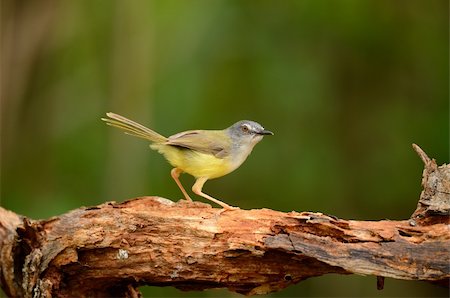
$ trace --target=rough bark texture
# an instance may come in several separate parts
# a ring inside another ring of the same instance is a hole
[[[222,211],[200,202],[190,203],[183,201],[176,203],[159,197],[141,197],[121,203],[110,202],[94,207],[80,208],[63,215],[45,220],[35,221],[0,208],[0,235],[1,287],[10,297],[139,297],[138,285],[172,286],[186,290],[226,287],[232,291],[250,295],[276,291],[307,278],[329,273],[373,275],[378,277],[378,287],[382,289],[384,277],[411,280],[422,280],[449,286],[449,255],[450,165],[437,166],[420,148],[415,147],[425,164],[422,183],[424,188],[417,209],[409,220],[397,221],[356,221],[339,219],[319,213],[301,212],[284,213],[267,209]]]

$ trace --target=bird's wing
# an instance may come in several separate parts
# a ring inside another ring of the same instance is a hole
[[[213,155],[219,158],[224,158],[229,155],[231,148],[231,141],[225,136],[223,131],[206,130],[192,130],[179,133],[169,137],[165,144],[175,146],[186,148],[203,153]]]

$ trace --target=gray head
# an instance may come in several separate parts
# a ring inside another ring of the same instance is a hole
[[[243,120],[236,123],[229,127],[225,130],[231,138],[232,144],[232,148],[230,154],[232,156],[233,164],[234,169],[240,166],[251,152],[253,148],[258,142],[262,140],[264,135],[273,135],[272,131],[265,130],[263,126],[256,122],[247,120]]]
[[[227,129],[231,137],[235,140],[239,140],[242,142],[256,143],[260,141],[264,135],[274,135],[270,130],[265,130],[263,126],[256,122],[248,120],[243,120],[234,124]]]

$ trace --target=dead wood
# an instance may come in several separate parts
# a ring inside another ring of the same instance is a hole
[[[285,213],[267,209],[224,211],[203,203],[174,202],[158,197],[141,197],[121,203],[110,202],[94,207],[83,207],[47,220],[33,220],[0,208],[0,279],[2,288],[9,297],[140,297],[137,287],[143,285],[172,286],[185,290],[200,290],[210,288],[224,288],[248,295],[261,294],[279,290],[304,279],[329,273],[370,275],[377,276],[377,286],[382,289],[384,277],[409,280],[421,280],[448,286],[450,257],[449,211],[450,207],[450,165],[438,166],[419,147],[414,146],[425,164],[422,183],[423,187],[417,209],[409,220],[356,221],[340,219],[320,213],[304,212]]]

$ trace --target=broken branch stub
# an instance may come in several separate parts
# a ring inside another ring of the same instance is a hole
[[[413,147],[424,163],[424,168],[422,178],[422,185],[423,189],[421,193],[417,208],[411,217],[412,222],[424,225],[428,225],[436,223],[443,223],[450,224],[450,167],[447,163],[437,167],[436,161],[434,159],[430,159],[424,151],[420,147],[413,143]]]

